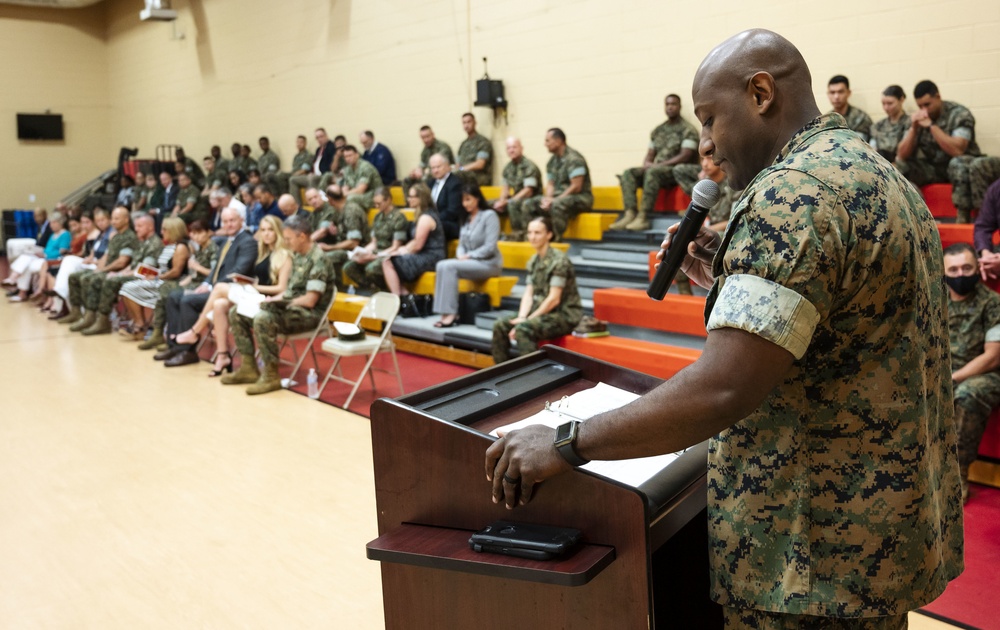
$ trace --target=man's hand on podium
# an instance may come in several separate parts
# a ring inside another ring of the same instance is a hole
[[[532,425],[502,435],[486,451],[485,467],[487,479],[492,482],[492,496],[494,504],[504,500],[507,510],[528,503],[531,499],[536,485],[546,479],[572,469],[571,465],[559,454],[554,445],[555,430],[543,425]]]

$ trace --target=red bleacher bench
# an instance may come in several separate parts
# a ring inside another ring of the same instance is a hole
[[[553,341],[559,346],[595,358],[661,378],[668,379],[681,370],[696,361],[702,351],[695,349],[683,348],[652,342],[611,336],[594,338],[582,338],[568,335]]]
[[[668,212],[681,212],[686,210],[689,206],[691,199],[678,185],[667,188],[660,189],[654,208],[655,211]]]
[[[949,184],[938,183],[924,186],[920,189],[931,212],[932,216],[936,219],[953,219],[957,217],[957,209],[952,202],[952,186]]]
[[[667,294],[662,301],[653,300],[641,289],[608,288],[610,289],[594,289],[593,296],[595,317],[610,323],[701,337],[707,337],[705,325],[704,312],[706,301],[704,297],[671,294]]]
[[[1000,460],[1000,409],[996,409],[991,415],[979,447],[979,455],[983,457],[991,458],[995,460]]]

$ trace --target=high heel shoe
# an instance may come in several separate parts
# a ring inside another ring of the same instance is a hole
[[[228,357],[228,361],[225,365],[218,369],[214,369],[209,373],[209,377],[218,377],[224,372],[233,373],[233,367],[232,354],[226,353],[223,355]]]

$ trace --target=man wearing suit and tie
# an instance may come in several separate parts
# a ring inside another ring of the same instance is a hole
[[[301,192],[302,188],[314,187],[318,186],[323,176],[331,171],[336,149],[324,128],[316,128],[315,135],[318,145],[314,155],[311,169],[308,174],[294,175],[289,179],[290,193],[297,201],[301,201]]]
[[[169,294],[166,303],[167,329],[173,335],[191,328],[207,302],[212,286],[218,282],[226,282],[231,274],[251,275],[257,258],[257,243],[251,234],[244,229],[242,218],[235,208],[224,208],[222,212],[222,228],[227,236],[225,242],[219,245],[220,253],[215,265],[206,279],[199,287],[192,291],[176,290]],[[155,355],[155,360],[164,360],[167,367],[171,367],[197,363],[199,360],[193,344],[178,344],[169,336],[169,348]]]
[[[457,239],[459,235],[461,220],[464,210],[461,204],[462,179],[456,175],[452,174],[448,160],[442,154],[434,154],[429,161],[431,176],[427,182],[431,190],[433,202],[441,219],[445,233],[446,239]]]

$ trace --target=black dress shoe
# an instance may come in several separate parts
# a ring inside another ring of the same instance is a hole
[[[192,350],[185,350],[164,361],[164,367],[174,367],[200,363],[200,357]]]
[[[153,358],[158,361],[163,361],[171,358],[180,353],[185,351],[185,348],[178,346],[171,346],[166,350],[162,351],[155,354]]]

